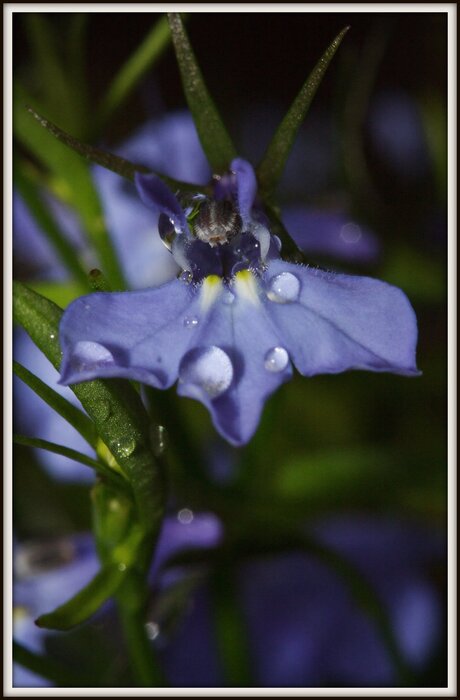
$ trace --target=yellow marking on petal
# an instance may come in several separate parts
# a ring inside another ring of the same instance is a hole
[[[235,278],[234,287],[236,292],[239,297],[248,301],[255,305],[259,305],[260,301],[258,291],[258,285],[255,275],[249,270],[243,270],[236,273]]]
[[[217,299],[222,290],[222,279],[216,275],[209,275],[204,279],[201,290],[200,303],[201,301],[201,310],[204,312],[208,311]]]

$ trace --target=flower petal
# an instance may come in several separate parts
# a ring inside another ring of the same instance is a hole
[[[257,192],[257,183],[254,171],[250,163],[240,158],[235,158],[231,164],[231,170],[235,173],[236,177],[238,208],[244,225],[248,225],[251,220],[251,212]]]
[[[292,369],[288,355],[278,334],[265,314],[261,313],[262,305],[240,297],[236,293],[233,303],[226,303],[225,291],[211,310],[201,331],[197,332],[195,344],[183,358],[179,370],[178,394],[200,400],[209,410],[215,427],[222,436],[235,446],[242,445],[249,441],[256,430],[265,401],[281,385],[292,377]]]
[[[279,276],[283,274],[298,281],[294,296],[292,292],[294,285],[286,290],[290,293],[282,304],[275,300],[265,305],[298,369],[304,375],[309,376],[321,373],[336,373],[351,369],[365,369],[375,371],[388,371],[409,375],[417,374],[415,355],[417,336],[416,318],[410,303],[402,291],[386,283],[369,278],[335,274],[274,260],[270,265],[266,275],[268,295]]]
[[[176,197],[162,180],[153,173],[145,175],[137,172],[135,175],[135,182],[140,198],[146,206],[157,211],[157,212],[166,214],[173,222],[177,226],[184,232],[188,232],[188,226],[184,212],[179,202]]]
[[[60,325],[61,341],[64,355],[61,370],[61,383],[66,384],[90,380],[99,377],[124,377],[150,384],[159,388],[167,388],[176,381],[179,362],[191,339],[189,330],[184,322],[198,303],[194,287],[176,280],[157,288],[144,291],[117,293],[97,293],[78,299],[69,306],[64,315]]]
[[[335,211],[335,212],[310,209],[302,207],[289,207],[283,212],[282,219],[289,233],[301,249],[307,253],[328,255],[354,262],[370,262],[376,260],[380,251],[379,243],[375,234],[354,222],[343,212]]]

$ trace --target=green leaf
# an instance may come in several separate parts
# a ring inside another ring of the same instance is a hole
[[[88,289],[88,281],[86,273],[78,259],[77,251],[75,249],[62,232],[48,209],[44,203],[33,179],[28,172],[23,162],[19,167],[15,168],[14,177],[14,182],[25,202],[31,211],[37,223],[67,269],[75,278]]]
[[[26,13],[25,22],[33,53],[33,60],[38,73],[38,78],[43,96],[43,101],[48,111],[74,132],[79,133],[82,128],[82,115],[80,105],[73,87],[73,81],[69,80],[63,68],[63,62],[57,51],[55,43],[55,33],[50,25],[48,17],[42,13]]]
[[[28,283],[32,290],[52,301],[62,308],[64,308],[75,299],[87,293],[87,288],[77,283],[71,282],[58,282],[38,281],[34,282],[32,281]]]
[[[41,115],[28,105],[27,110],[40,124],[45,129],[59,141],[81,156],[129,180],[133,181],[136,172],[147,174],[154,172],[147,167],[139,164],[134,164],[127,160],[116,155],[84,143],[66,132],[55,124]],[[204,191],[207,189],[200,185],[182,182],[161,174],[155,173],[167,184],[174,189],[180,189],[184,191]]]
[[[204,82],[202,75],[179,13],[169,13],[168,18],[177,59],[187,102],[192,114],[203,149],[215,173],[221,173],[228,169],[231,161],[237,155],[236,150]]]
[[[257,169],[258,181],[264,197],[270,199],[282,176],[285,164],[293,145],[294,141],[327,68],[349,27],[347,26],[339,33],[327,49],[310,74],[274,135],[260,164]]]
[[[102,272],[99,269],[95,268],[88,274],[89,283],[93,291],[97,291],[108,292],[112,291],[109,283]]]
[[[13,361],[13,368],[16,375],[25,383],[41,398],[78,431],[91,447],[96,449],[97,443],[97,433],[93,424],[84,413],[68,401],[22,365],[15,361]]]
[[[251,687],[253,683],[251,671],[248,639],[242,612],[239,604],[235,574],[230,565],[224,564],[212,571],[211,580],[211,593],[213,605],[212,611],[217,645],[222,663],[226,680],[225,685],[233,687]]]
[[[36,621],[37,626],[42,628],[65,631],[71,629],[85,621],[95,613],[101,606],[105,602],[116,593],[128,570],[115,566],[108,566],[101,569],[91,582],[66,603],[49,613],[40,616]]]
[[[129,382],[124,380],[96,380],[70,386],[95,424],[100,436],[128,478],[133,489],[139,520],[144,530],[146,538],[156,538],[164,511],[165,485],[151,448],[150,437],[150,419],[138,394]],[[18,282],[13,282],[13,312],[15,320],[23,326],[35,343],[55,366],[59,370],[62,355],[58,340],[59,326],[62,310],[50,301]],[[139,566],[149,566],[151,551],[147,546],[139,560]]]
[[[15,134],[26,148],[49,170],[61,189],[65,191],[65,200],[76,209],[80,217],[83,229],[92,245],[106,274],[115,289],[124,289],[123,276],[109,236],[105,228],[103,213],[88,165],[82,158],[57,140],[56,136],[44,128],[48,122],[32,110],[36,119],[32,119],[27,107],[30,98],[20,84],[16,83],[13,104],[14,114],[13,121]]]
[[[136,172],[149,173],[149,169],[140,165],[136,165],[127,160],[115,155],[84,143],[77,138],[69,134],[65,131],[49,120],[42,116],[31,107],[27,105],[27,110],[41,125],[46,130],[59,141],[80,155],[91,161],[96,163],[132,181]]]
[[[60,661],[55,661],[47,657],[38,654],[25,647],[19,643],[13,640],[13,661],[17,663],[41,677],[43,677],[55,683],[56,687],[82,687],[89,685],[89,679],[83,678],[81,672],[77,673],[69,669],[65,669]]]
[[[69,458],[93,469],[101,476],[108,478],[115,486],[124,491],[128,490],[128,485],[118,474],[104,464],[86,456],[85,454],[58,444],[37,438],[32,438],[15,434],[12,441],[17,444],[45,450]]]
[[[166,17],[162,17],[152,28],[143,41],[122,67],[114,78],[100,104],[96,118],[97,125],[104,125],[118,107],[124,102],[147,71],[158,59],[162,55],[170,40],[170,31]]]

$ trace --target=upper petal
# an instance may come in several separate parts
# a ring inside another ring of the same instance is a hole
[[[257,180],[253,169],[250,163],[240,158],[235,158],[231,164],[231,169],[236,175],[237,197],[239,212],[244,224],[249,224],[251,220],[251,212],[257,192]]]
[[[275,260],[270,265],[265,276],[268,294],[272,299],[266,305],[267,311],[277,326],[298,370],[308,376],[320,373],[337,373],[349,369],[366,369],[374,371],[388,371],[408,375],[417,374],[415,355],[417,336],[417,326],[414,312],[407,298],[401,290],[386,283],[371,278],[329,273]],[[282,292],[284,286],[285,298],[275,291]]]
[[[167,215],[183,232],[188,231],[188,226],[184,212],[177,198],[163,181],[153,173],[144,175],[138,172],[135,175],[135,183],[140,197],[144,204],[160,213]]]

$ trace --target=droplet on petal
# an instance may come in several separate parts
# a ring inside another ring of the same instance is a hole
[[[73,349],[71,362],[73,367],[81,371],[85,370],[98,368],[113,364],[114,364],[114,358],[111,352],[103,345],[92,341],[78,341]]]
[[[197,327],[199,324],[199,319],[195,316],[191,316],[193,317],[188,317],[184,318],[183,323],[184,327],[192,329]]]
[[[229,387],[233,378],[233,365],[228,355],[220,348],[216,346],[212,346],[205,348],[196,348],[192,350],[183,358],[179,372],[179,380],[183,383],[197,386],[206,391],[211,398],[216,398],[226,391]]]
[[[253,236],[257,239],[260,249],[260,260],[264,261],[268,253],[270,247],[271,237],[269,232],[267,228],[261,224],[259,222],[255,227],[252,232]]]
[[[187,284],[192,282],[193,278],[193,275],[191,271],[187,270],[185,270],[180,274],[179,279]]]
[[[352,222],[350,222],[342,226],[340,233],[340,237],[344,242],[349,244],[353,244],[358,242],[362,236],[362,232],[360,226]]]
[[[286,350],[282,347],[277,346],[273,348],[266,353],[264,364],[265,368],[269,371],[275,373],[283,371],[287,367],[289,360],[289,356]]]
[[[269,290],[267,293],[268,298],[272,301],[281,304],[294,302],[298,300],[300,292],[300,282],[296,276],[289,272],[284,272],[277,275],[270,281]]]

